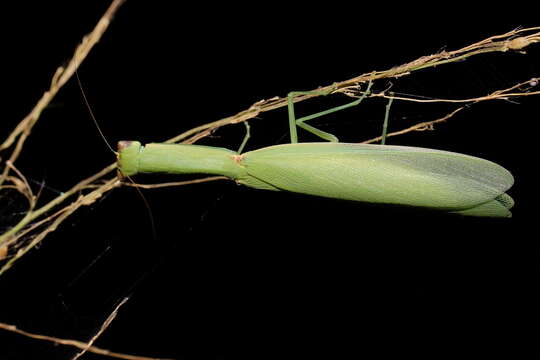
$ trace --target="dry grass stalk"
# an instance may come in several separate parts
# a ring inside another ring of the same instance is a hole
[[[117,305],[102,325],[97,333],[91,338],[89,342],[84,342],[71,339],[64,339],[35,333],[22,330],[13,325],[2,323],[0,321],[0,329],[1,329],[34,339],[51,342],[58,345],[71,346],[82,350],[70,360],[76,360],[81,357],[84,353],[89,352],[113,358],[129,360],[173,360],[171,359],[157,358],[133,355],[115,352],[97,347],[93,345],[97,339],[107,328],[116,317],[121,306],[122,306],[127,302],[128,298],[125,298]]]

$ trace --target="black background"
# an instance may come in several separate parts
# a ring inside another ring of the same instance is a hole
[[[128,295],[130,299],[96,345],[114,351],[168,358],[362,358],[470,356],[520,358],[534,354],[537,317],[538,249],[533,221],[536,215],[536,134],[539,98],[534,96],[510,102],[501,101],[477,104],[434,130],[390,139],[388,143],[438,148],[484,157],[507,167],[517,179],[510,193],[516,201],[512,219],[485,219],[456,217],[409,209],[391,209],[292,194],[259,191],[221,182],[144,192],[155,220],[155,237],[142,199],[132,188],[120,188],[90,207],[80,211],[0,279],[0,320],[33,332],[88,341],[118,302]],[[451,50],[531,23],[512,19],[507,12],[488,16],[459,11],[455,14],[439,8],[401,9],[379,2],[372,10],[334,2],[317,5],[276,3],[242,5],[202,3],[174,6],[170,2],[126,2],[105,35],[78,72],[94,112],[109,142],[133,138],[144,143],[163,140],[190,128],[243,111],[254,102],[296,90],[311,89],[375,70],[383,70],[444,49]],[[45,5],[21,4],[3,10],[2,99],[0,130],[2,137],[28,112],[47,87],[57,66],[67,61],[83,35],[89,32],[108,5],[107,1],[66,2],[52,0]],[[17,165],[30,179],[47,184],[43,197],[52,196],[115,160],[101,139],[85,107],[76,81],[70,81],[43,114]],[[526,54],[510,53],[485,55],[392,80],[394,91],[435,97],[462,98],[484,95],[540,74],[538,46],[531,46]],[[360,141],[379,135],[386,102],[373,100],[316,123],[345,141]],[[0,359],[69,359],[77,351],[0,331]],[[253,135],[245,150],[288,142],[285,108],[250,121]],[[390,130],[446,115],[453,107],[396,102],[392,109]],[[222,128],[200,143],[237,149],[245,132],[243,125]],[[309,114],[348,100],[337,97],[302,103],[296,112]],[[2,197],[4,214],[24,210],[24,203],[11,195]],[[148,176],[138,179],[145,182],[172,181],[170,177]],[[390,85],[384,79],[373,86],[378,92]],[[316,140],[301,132],[302,141]]]

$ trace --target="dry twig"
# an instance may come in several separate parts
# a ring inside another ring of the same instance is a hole
[[[0,329],[1,329],[15,333],[34,339],[46,341],[61,345],[72,346],[89,352],[114,358],[130,360],[171,360],[173,359],[156,358],[139,356],[120,353],[92,346],[89,347],[87,343],[81,341],[69,339],[65,339],[44,335],[34,333],[19,329],[16,326],[3,323],[0,323]]]

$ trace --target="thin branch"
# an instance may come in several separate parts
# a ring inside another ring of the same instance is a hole
[[[156,358],[132,355],[115,352],[93,346],[88,347],[87,343],[78,340],[66,339],[44,335],[34,333],[19,329],[16,326],[0,322],[0,329],[15,333],[34,339],[46,341],[60,345],[71,346],[97,354],[119,359],[132,360],[172,360],[174,359]]]
[[[435,120],[424,122],[422,122],[401,130],[389,133],[385,136],[388,138],[394,136],[403,135],[407,133],[415,131],[419,131],[432,130],[435,124],[445,122],[459,112],[466,108],[468,106],[463,106],[440,118]],[[382,135],[374,138],[361,142],[365,144],[380,142],[382,139]]]
[[[82,206],[87,206],[95,202],[99,198],[109,191],[121,184],[118,178],[114,178],[105,184],[86,195],[81,195],[76,201],[65,207],[61,213],[43,230],[40,231],[32,240],[29,244],[17,251],[15,255],[6,262],[0,269],[0,275],[1,275],[10,268],[13,264],[30,250],[38,244],[50,233],[56,230],[58,226],[72,214]],[[1,236],[0,239],[7,243],[10,239],[10,237],[5,235],[15,236],[15,233],[9,231]],[[27,215],[23,220],[27,223],[30,221]],[[4,245],[2,241],[0,241],[0,246]]]
[[[49,90],[45,92],[29,114],[23,119],[0,146],[0,152],[16,145],[9,157],[9,161],[13,164],[21,153],[24,143],[29,136],[33,127],[39,119],[42,112],[49,104],[59,91],[72,76],[85,59],[96,43],[98,43],[108,27],[118,9],[126,0],[113,0],[111,4],[104,14],[100,19],[91,33],[83,38],[81,44],[77,47],[73,56],[66,67],[59,67],[54,74]],[[9,172],[10,168],[6,166],[0,176],[0,185],[3,184]]]
[[[116,169],[116,164],[112,164],[97,173],[83,180],[67,191],[58,196],[45,205],[33,211],[29,211],[23,219],[12,228],[0,236],[0,245],[17,232],[23,229],[27,224],[50,211],[55,207],[59,205],[83,189],[88,185],[103,178],[107,174]],[[99,197],[106,191],[120,185],[119,179],[115,178],[95,190],[86,196],[88,198]]]
[[[387,137],[403,135],[415,131],[433,130],[435,124],[444,122],[453,117],[454,115],[473,104],[479,103],[485,101],[505,99],[503,100],[514,97],[520,97],[534,95],[539,95],[540,91],[514,93],[510,92],[529,84],[531,80],[527,80],[505,89],[495,91],[488,95],[474,98],[462,99],[418,99],[410,97],[402,97],[391,95],[386,95],[385,93],[373,94],[372,97],[381,97],[389,99],[396,99],[405,101],[420,102],[424,103],[426,102],[467,103],[467,104],[456,109],[442,117],[434,120],[419,123],[404,129],[387,134]],[[383,138],[380,136],[361,142],[364,143],[373,143],[378,142]]]
[[[123,185],[134,187],[146,189],[152,189],[168,187],[179,186],[189,185],[202,183],[214,181],[219,180],[231,180],[230,178],[223,176],[215,176],[211,177],[207,177],[198,179],[176,182],[172,182],[153,184],[149,184],[131,183],[127,182]]]
[[[129,300],[129,297],[126,297],[117,305],[101,326],[99,330],[90,340],[87,344],[85,348],[74,356],[71,360],[77,360],[88,351],[92,348],[94,343],[109,326],[116,317],[120,308]]]
[[[374,71],[357,76],[350,79],[314,89],[321,93],[327,92],[334,93],[338,92],[345,93],[352,88],[356,88],[361,84],[384,78],[396,78],[409,75],[415,71],[438,66],[464,60],[469,57],[481,54],[496,52],[521,51],[530,45],[540,42],[540,27],[533,27],[529,28],[513,30],[504,34],[491,37],[457,50],[451,51],[443,51],[432,55],[424,56],[405,64],[383,71]],[[256,117],[260,114],[287,106],[287,98],[274,97],[267,100],[262,100],[254,104],[249,108],[232,116],[196,127],[167,140],[166,143],[177,143],[195,136],[201,137],[200,133],[210,129],[214,130],[220,127],[240,123]],[[319,96],[315,94],[297,96],[293,99],[295,103]],[[518,37],[516,36],[536,31],[536,32]]]

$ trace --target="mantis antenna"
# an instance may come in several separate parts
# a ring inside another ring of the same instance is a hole
[[[89,112],[90,116],[100,135],[103,140],[107,146],[115,155],[117,154],[114,150],[113,148],[107,140],[93,112],[88,100],[78,73],[78,66],[76,66],[75,71],[75,76],[84,102]]]
[[[78,71],[78,64],[75,68],[75,76],[84,102],[89,112],[90,116],[100,135],[103,140],[112,153],[118,156],[119,154],[113,148],[108,141],[103,132],[93,112],[83,87],[82,82],[79,76]],[[138,192],[142,199],[149,216],[149,218],[151,225],[153,239],[156,240],[157,236],[154,217],[150,205],[148,201],[140,189],[136,186],[134,186],[137,192]],[[126,176],[133,185],[137,184],[128,176]]]

